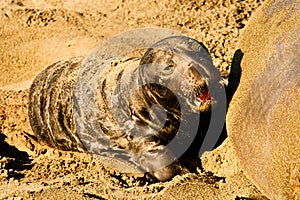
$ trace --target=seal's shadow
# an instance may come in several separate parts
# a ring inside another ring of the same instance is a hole
[[[30,159],[28,154],[26,152],[18,150],[17,148],[8,144],[5,140],[6,136],[2,133],[0,133],[0,158],[2,157],[6,157],[7,161],[4,165],[4,169],[10,170],[9,171],[8,178],[12,178],[17,179],[23,178],[25,176],[19,171],[22,171],[26,169],[28,170],[32,168],[33,166]]]
[[[239,85],[242,72],[241,66],[240,66],[244,53],[239,49],[235,51],[232,62],[230,73],[228,79],[228,85],[226,88],[227,108],[228,110],[228,107],[231,101],[233,96],[237,89]],[[221,145],[223,142],[227,137],[227,133],[226,122],[225,123],[222,132],[218,140],[213,149],[214,149]]]

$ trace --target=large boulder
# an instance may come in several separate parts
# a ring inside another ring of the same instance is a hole
[[[239,86],[230,103],[227,118],[227,126],[229,137],[233,142],[238,157],[242,168],[246,174],[269,198],[281,200],[300,199],[300,82],[300,4],[299,0],[269,0],[255,13],[239,39],[238,50],[242,58],[240,63],[234,62],[233,70],[237,69],[240,65],[241,74]]]

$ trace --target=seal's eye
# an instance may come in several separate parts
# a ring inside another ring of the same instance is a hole
[[[165,74],[169,74],[173,73],[174,69],[174,66],[173,65],[169,65],[164,68],[164,72]]]
[[[169,65],[165,67],[164,70],[168,70],[166,71],[172,70],[173,66],[171,65]]]

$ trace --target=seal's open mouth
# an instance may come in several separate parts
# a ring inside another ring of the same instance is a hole
[[[210,91],[208,90],[203,90],[205,91],[197,92],[196,93],[196,99],[203,104],[207,103],[211,103],[212,99],[211,94],[210,96]]]
[[[197,87],[197,89],[194,89],[195,95],[195,102],[197,106],[201,112],[209,111],[211,110],[214,99],[211,95],[209,90],[208,89],[206,85],[204,86],[206,87]]]

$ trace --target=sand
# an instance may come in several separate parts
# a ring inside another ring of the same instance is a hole
[[[247,22],[263,2],[258,0],[240,1],[236,0],[188,1],[139,1],[135,0],[111,1],[65,0],[43,0],[39,1],[31,0],[2,0],[0,4],[0,52],[1,64],[0,89],[0,199],[207,199],[233,200],[244,199],[267,199],[244,174],[240,167],[230,140],[226,138],[221,145],[212,151],[205,153],[202,157],[202,166],[198,166],[197,173],[190,173],[174,177],[171,181],[162,183],[146,181],[145,177],[140,174],[124,174],[110,167],[108,160],[104,164],[91,155],[84,153],[59,151],[37,143],[31,130],[27,113],[28,89],[33,79],[42,69],[59,60],[70,57],[87,55],[102,41],[114,35],[130,29],[141,27],[162,27],[174,30],[203,42],[207,47],[215,63],[224,77],[228,76],[233,56],[236,50],[235,46],[240,34]]]

